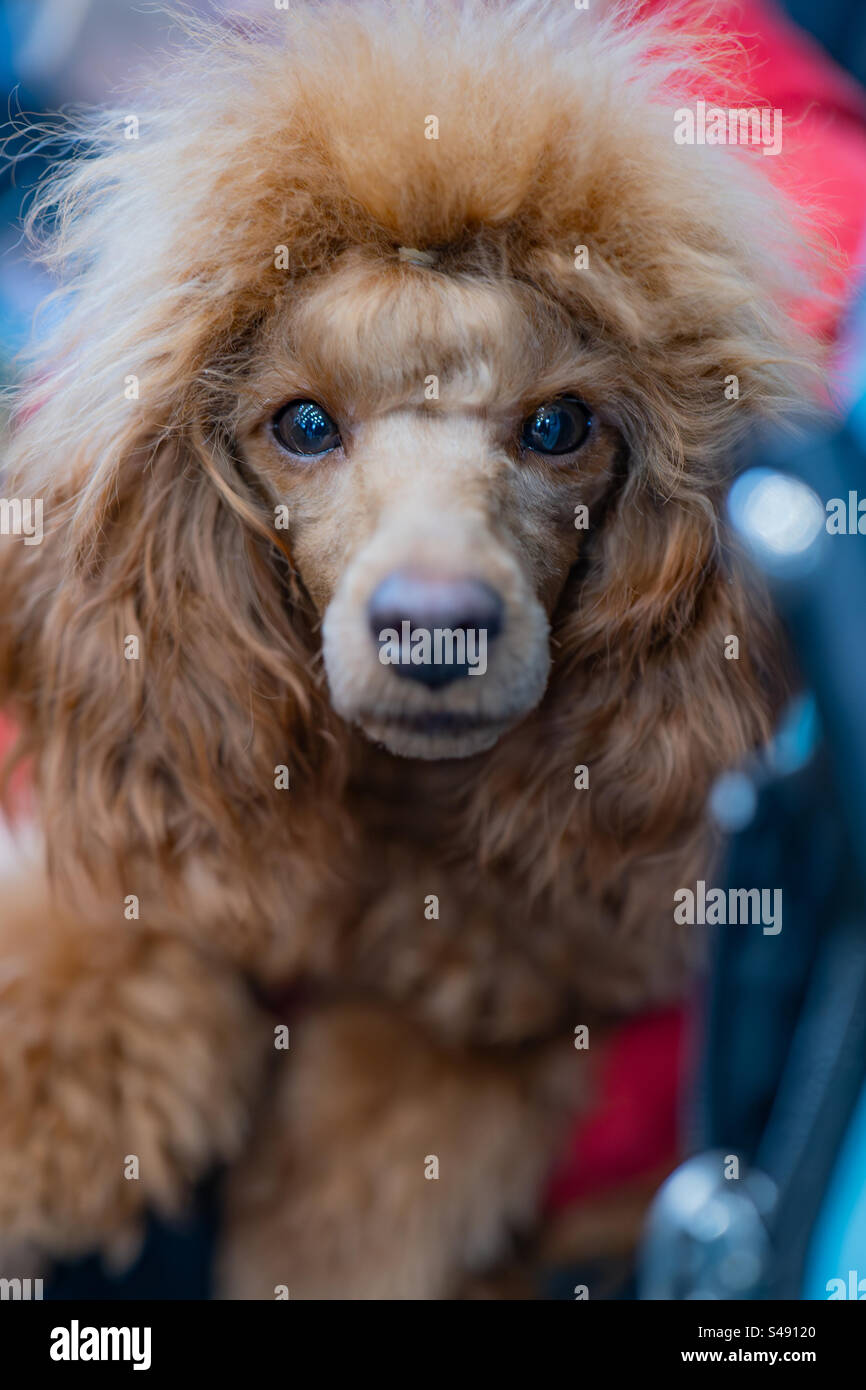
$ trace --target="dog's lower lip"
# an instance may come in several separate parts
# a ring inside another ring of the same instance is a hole
[[[418,713],[397,713],[386,715],[371,712],[366,718],[377,724],[399,728],[412,732],[431,736],[442,735],[458,735],[475,731],[490,729],[501,724],[504,720],[458,711],[426,711]]]

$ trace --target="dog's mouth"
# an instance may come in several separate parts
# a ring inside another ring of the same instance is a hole
[[[361,714],[359,721],[363,724],[385,724],[391,727],[433,737],[441,735],[458,735],[503,727],[507,721],[462,711],[441,710],[420,712],[385,714],[368,710]]]
[[[458,710],[392,711],[380,710],[364,710],[354,719],[368,738],[398,755],[431,759],[464,757],[489,749],[515,721],[515,717],[496,717]]]

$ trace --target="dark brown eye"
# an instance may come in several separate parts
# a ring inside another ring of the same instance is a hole
[[[312,400],[300,400],[292,402],[281,409],[273,419],[272,428],[279,443],[286,449],[296,454],[307,456],[320,455],[331,451],[340,445],[341,439],[338,427],[322,406]]]
[[[579,449],[586,440],[592,427],[592,416],[589,408],[576,398],[562,397],[541,406],[524,422],[521,435],[521,443],[524,448],[547,455],[562,455]]]

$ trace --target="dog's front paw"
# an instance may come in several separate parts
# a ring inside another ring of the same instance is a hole
[[[49,1257],[74,1255],[98,1248],[120,1262],[133,1254],[145,1209],[176,1213],[193,1182],[215,1162],[233,1157],[242,1143],[261,1055],[259,1017],[239,980],[175,939],[120,926],[110,931],[42,923],[0,924],[0,1266],[13,1275]]]

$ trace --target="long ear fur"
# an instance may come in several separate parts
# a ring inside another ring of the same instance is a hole
[[[20,752],[33,754],[48,848],[56,867],[80,864],[98,875],[115,869],[130,887],[130,858],[138,856],[175,872],[188,856],[225,863],[252,880],[263,843],[276,850],[293,823],[274,784],[277,765],[290,768],[294,808],[303,822],[305,773],[324,762],[322,734],[332,718],[316,681],[313,632],[289,565],[267,530],[268,512],[240,476],[226,445],[189,436],[142,443],[119,461],[109,499],[72,495],[52,486],[45,497],[46,535],[42,547],[7,546],[2,584],[15,595],[3,618],[3,682],[12,690],[24,734]],[[27,433],[50,429],[47,407]]]

